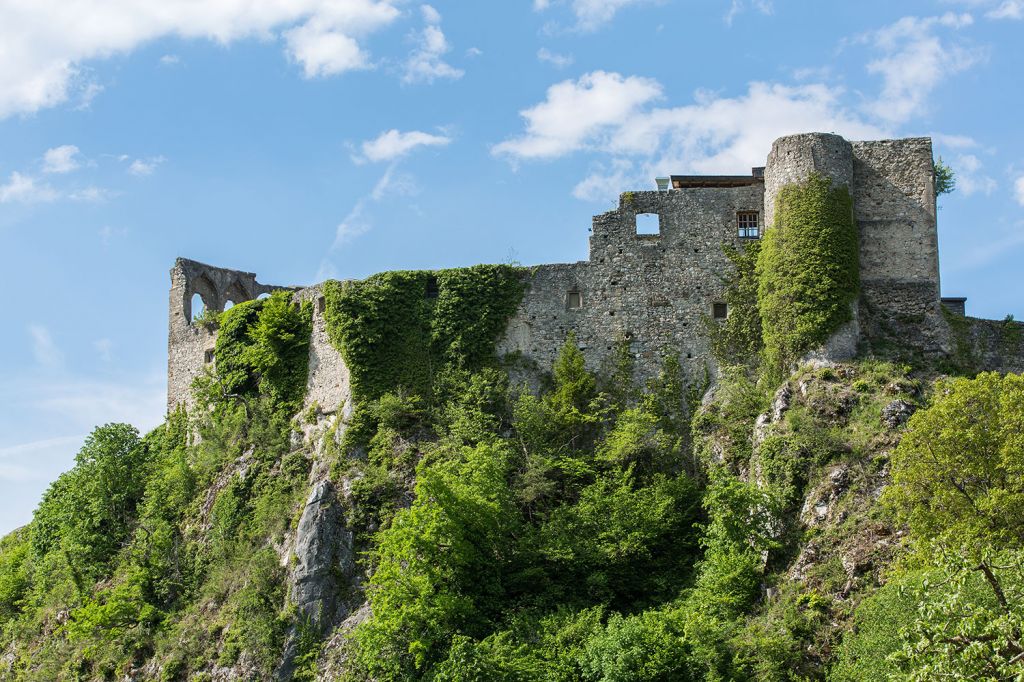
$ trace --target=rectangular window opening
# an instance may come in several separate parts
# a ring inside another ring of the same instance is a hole
[[[213,362],[215,357],[215,353],[214,349],[206,349],[204,353],[204,360],[207,365]]]
[[[725,320],[728,316],[728,307],[726,303],[719,302],[715,302],[713,305],[713,318],[716,320]]]
[[[566,296],[566,307],[569,309],[577,309],[582,307],[582,298],[580,292],[576,291],[569,291]]]
[[[757,211],[741,211],[737,213],[738,219],[738,236],[742,239],[760,239],[759,214]]]
[[[635,217],[636,234],[641,235],[656,236],[661,234],[660,222],[660,218],[659,214],[653,213],[638,213]]]

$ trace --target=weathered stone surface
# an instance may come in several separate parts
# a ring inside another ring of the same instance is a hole
[[[264,285],[256,281],[256,274],[221,268],[178,257],[170,272],[168,356],[168,390],[167,397],[168,411],[172,411],[179,403],[191,407],[191,386],[193,381],[212,360],[216,337],[216,329],[192,323],[192,297],[198,294],[207,310],[223,311],[228,301],[237,304],[286,287]]]
[[[901,399],[897,399],[887,404],[883,409],[881,417],[883,422],[888,428],[893,429],[897,428],[907,422],[917,408],[908,401]]]
[[[294,563],[290,576],[291,585],[290,600],[309,621],[317,624],[323,621],[336,622],[348,614],[339,614],[341,582],[354,574],[353,533],[345,527],[343,514],[333,485],[327,479],[314,485],[299,521],[293,553]]]
[[[782,187],[819,172],[851,190],[860,238],[861,293],[850,320],[822,347],[804,359],[819,364],[852,358],[860,345],[889,341],[904,349],[940,356],[954,351],[950,327],[941,313],[932,146],[928,137],[851,143],[834,134],[811,133],[784,137],[774,143],[763,173],[729,186],[689,186],[662,192],[624,192],[616,209],[593,217],[589,260],[568,264],[539,265],[527,274],[529,288],[498,346],[499,353],[520,356],[512,381],[535,386],[539,370],[548,370],[569,333],[574,332],[592,370],[609,364],[619,338],[628,341],[639,381],[657,375],[668,353],[676,353],[691,384],[715,379],[717,369],[711,356],[705,327],[723,297],[722,278],[732,267],[722,250],[723,244],[740,245],[737,212],[759,211],[762,231],[771,224],[775,199]],[[179,259],[171,273],[168,408],[189,400],[191,380],[201,372],[215,341],[215,332],[190,324],[189,300],[194,292],[203,295],[210,307],[220,310],[229,296],[238,302],[277,288],[257,283],[254,275]],[[321,284],[298,291],[295,297],[315,302],[305,409],[315,406],[320,414],[335,415],[350,408],[349,375],[342,358],[326,337]],[[1024,343],[995,322],[968,320],[965,343],[974,351],[980,369],[1024,370]],[[660,234],[637,234],[636,215],[657,214]]]

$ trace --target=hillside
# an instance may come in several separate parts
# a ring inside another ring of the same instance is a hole
[[[856,232],[847,193],[814,176],[781,192],[774,229],[743,250],[725,249],[735,269],[727,278],[729,317],[705,320],[716,360],[702,381],[685,382],[680,357],[666,350],[656,379],[638,382],[629,338],[619,338],[596,369],[570,333],[551,368],[495,352],[496,345],[524,293],[524,271],[512,266],[483,266],[434,272],[394,272],[324,287],[327,333],[351,372],[352,412],[332,415],[304,402],[314,304],[281,291],[198,321],[218,329],[214,362],[194,383],[195,407],[172,412],[163,425],[144,436],[123,423],[100,426],[46,494],[31,523],[0,542],[0,676],[12,680],[814,680],[1019,679],[1024,672],[1024,378],[975,371],[969,348],[948,356],[924,354],[890,336],[862,346],[857,359],[836,363],[817,352],[850,318],[858,297]],[[1019,345],[1020,326],[1007,321],[1003,332]]]

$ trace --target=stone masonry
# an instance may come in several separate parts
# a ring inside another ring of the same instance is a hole
[[[612,359],[616,342],[626,341],[636,361],[638,380],[657,375],[666,353],[677,352],[688,379],[698,382],[717,373],[704,325],[729,312],[722,303],[723,277],[732,268],[722,249],[724,244],[740,245],[772,224],[775,198],[781,188],[817,172],[850,189],[854,202],[854,217],[860,233],[861,296],[851,321],[816,356],[825,359],[845,359],[883,330],[927,354],[952,353],[952,337],[941,307],[932,147],[928,137],[852,143],[834,134],[812,133],[779,138],[773,145],[765,167],[740,176],[671,176],[668,190],[624,192],[616,209],[593,217],[588,261],[536,266],[528,270],[526,295],[498,345],[499,353],[519,356],[520,366],[548,370],[569,333],[574,333],[592,368],[599,369]],[[220,311],[228,299],[237,303],[279,288],[258,283],[254,275],[179,259],[171,272],[168,392],[168,409],[188,402],[191,382],[211,360],[216,332],[191,322],[190,298],[198,292],[208,307]],[[343,360],[327,339],[321,285],[296,290],[296,298],[315,301],[306,404],[331,415],[349,405],[349,376]],[[1018,367],[1019,359],[1004,362],[1002,353],[980,352],[988,370]],[[639,214],[657,215],[657,234],[637,232]],[[988,338],[982,329],[973,337]]]

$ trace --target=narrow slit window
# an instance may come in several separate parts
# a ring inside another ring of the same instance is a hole
[[[721,302],[713,303],[713,318],[716,320],[725,320],[728,316],[728,307],[726,303]]]
[[[742,239],[760,239],[759,216],[758,211],[742,211],[738,213],[738,236]]]
[[[325,313],[326,307],[325,296],[320,296],[317,300],[317,307],[318,313],[323,314]]]
[[[660,216],[655,213],[639,213],[635,215],[636,227],[636,234],[640,235],[655,236],[660,235],[661,231],[660,226]]]
[[[204,360],[206,364],[214,363],[215,353],[214,349],[206,349],[204,355]]]
[[[582,298],[579,291],[569,291],[566,296],[566,307],[569,309],[577,309],[582,307]]]

